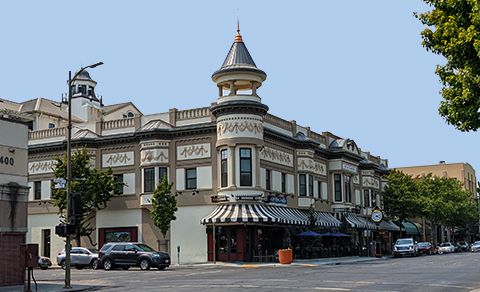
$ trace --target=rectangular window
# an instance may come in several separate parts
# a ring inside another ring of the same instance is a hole
[[[314,183],[314,179],[312,175],[309,175],[309,182],[308,187],[309,189],[308,196],[312,196],[313,198]]]
[[[281,175],[281,189],[282,193],[286,193],[286,175],[287,174],[283,173]]]
[[[197,173],[196,168],[192,168],[194,169],[186,169],[186,189],[196,189],[197,187]]]
[[[144,171],[144,192],[153,192],[155,187],[155,169],[153,168],[145,168]]]
[[[34,182],[34,199],[37,200],[41,200],[41,181],[38,181]]]
[[[252,164],[251,149],[247,148],[241,148],[240,151],[240,186],[252,186]]]
[[[370,205],[370,194],[368,189],[365,189],[364,192],[364,207],[369,207]]]
[[[165,175],[166,173],[167,175],[167,182],[168,180],[168,174],[167,167],[159,167],[159,183],[162,182]]]
[[[124,182],[123,178],[123,174],[119,174],[121,175],[115,175],[114,178],[115,182],[119,182],[122,183]],[[124,194],[124,185],[117,185],[117,187],[119,194]]]
[[[376,195],[375,191],[372,190],[370,193],[371,195],[371,202],[370,207],[373,207],[377,205],[376,199]]]
[[[299,196],[306,196],[306,174],[299,174]]]
[[[266,170],[266,190],[271,190],[271,172],[270,170]]]
[[[225,150],[221,150],[220,154],[221,156],[221,187],[227,187],[228,185],[228,162],[227,149],[223,149]]]
[[[335,201],[337,202],[341,202],[342,200],[341,180],[341,175],[339,174],[334,174],[334,193]]]
[[[317,184],[317,196],[318,198],[322,198],[321,188],[321,184],[322,185],[320,181],[318,181]]]
[[[346,198],[346,202],[351,203],[352,201],[352,196],[351,181],[351,177],[347,175],[345,175],[345,188]]]

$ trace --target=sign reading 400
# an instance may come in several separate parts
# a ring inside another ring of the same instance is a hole
[[[13,166],[14,164],[14,158],[6,156],[0,156],[0,164],[11,165]]]

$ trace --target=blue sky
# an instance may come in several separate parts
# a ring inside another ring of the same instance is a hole
[[[102,95],[106,105],[131,101],[145,114],[165,112],[172,108],[180,110],[208,106],[217,100],[218,91],[210,76],[221,66],[234,40],[238,16],[243,39],[258,68],[267,72],[267,79],[258,91],[263,103],[269,106],[269,112],[286,120],[294,120],[318,133],[328,131],[341,137],[353,139],[361,149],[389,160],[389,167],[437,164],[442,160],[448,163],[467,162],[480,171],[480,159],[475,152],[480,133],[462,133],[446,123],[438,114],[440,82],[434,72],[437,64],[445,63],[443,58],[426,51],[421,45],[420,33],[425,27],[413,16],[413,12],[425,12],[431,8],[420,0],[387,1],[383,0],[308,1],[85,1],[0,1],[0,28],[2,43],[0,58],[0,98],[20,102],[39,97],[60,101],[62,94],[67,92],[68,72],[101,61],[105,65],[89,70],[91,77],[98,82],[96,93]]]

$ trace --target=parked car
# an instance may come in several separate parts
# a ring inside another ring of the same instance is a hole
[[[438,248],[438,253],[440,254],[447,253],[451,253],[455,252],[455,247],[449,242],[444,242],[446,243],[442,243]]]
[[[434,246],[429,242],[419,242],[418,245],[418,249],[420,254],[423,254],[430,255],[434,254]]]
[[[459,241],[458,243],[461,249],[461,251],[468,251],[469,247],[469,244],[465,241]]]
[[[47,257],[40,256],[38,260],[38,264],[41,269],[44,270],[48,269],[52,264],[51,260]]]
[[[154,249],[142,243],[120,242],[111,242],[104,245],[99,252],[99,261],[100,267],[102,267],[106,270],[110,270],[116,267],[120,267],[125,270],[132,266],[138,266],[143,270],[147,270],[151,267],[156,267],[160,270],[163,270],[169,266],[171,262],[170,257],[167,253],[154,251]]]
[[[418,256],[419,254],[419,250],[418,243],[411,238],[404,238],[402,239],[398,239],[395,244],[392,251],[393,255],[395,258],[399,256],[407,255]]]
[[[452,244],[454,247],[454,252],[461,252],[461,248],[459,244],[456,242],[452,243]]]
[[[70,266],[74,266],[78,269],[82,269],[88,266],[92,267],[93,269],[97,269],[98,255],[98,250],[93,248],[77,247],[73,247],[70,252]],[[61,266],[63,270],[66,269],[66,256],[65,249],[58,253],[57,260],[57,264]]]
[[[471,246],[471,251],[474,252],[479,252],[480,250],[480,241],[475,241]]]

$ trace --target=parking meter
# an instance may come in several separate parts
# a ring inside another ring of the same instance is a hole
[[[180,259],[180,245],[177,246],[177,251],[178,263],[179,265]]]

